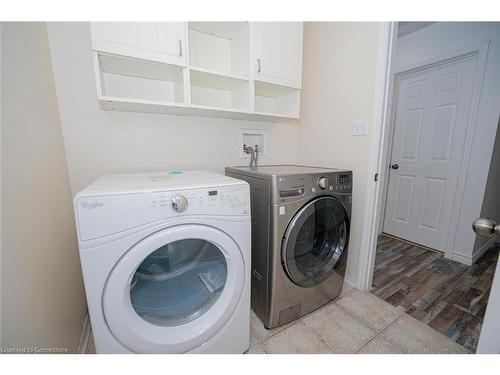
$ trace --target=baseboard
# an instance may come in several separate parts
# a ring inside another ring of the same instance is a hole
[[[344,281],[345,283],[351,287],[356,288],[356,284],[357,284],[356,280],[353,280],[352,278],[345,276]]]
[[[87,350],[87,346],[89,341],[90,335],[90,329],[91,327],[88,313],[87,311],[83,326],[78,349],[78,354],[85,354]]]
[[[478,249],[472,256],[466,255],[459,253],[452,253],[450,259],[456,261],[465,265],[470,266],[476,263],[479,258],[490,248],[492,247],[496,240],[496,236],[492,236],[489,240]]]
[[[497,238],[496,236],[492,236],[489,240],[474,253],[472,259],[472,264],[476,263],[479,258],[489,249],[492,247],[495,242],[496,242]]]
[[[450,259],[459,263],[463,264],[467,266],[471,266],[473,264],[472,257],[457,253],[452,253],[449,259]]]
[[[401,242],[403,242],[407,244],[422,248],[429,251],[440,254],[444,254],[444,252],[440,250],[435,249],[409,240],[384,232],[380,233],[384,235],[384,236],[392,238]]]

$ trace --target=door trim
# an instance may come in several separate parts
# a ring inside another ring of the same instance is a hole
[[[398,22],[383,22],[380,27],[379,34],[375,76],[375,89],[373,103],[373,125],[369,156],[365,196],[364,201],[363,222],[361,232],[360,252],[355,283],[356,288],[365,291],[371,289],[374,269],[376,248],[381,216],[383,185],[387,171],[387,149],[386,145],[388,128],[392,96],[393,77],[392,72],[395,55],[394,51],[397,43]]]

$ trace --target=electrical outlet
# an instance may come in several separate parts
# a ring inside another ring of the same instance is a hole
[[[368,120],[364,119],[360,120],[355,120],[352,125],[352,135],[355,136],[364,136],[368,135]]]

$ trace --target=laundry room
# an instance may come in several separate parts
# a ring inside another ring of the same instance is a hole
[[[336,354],[451,354],[500,353],[499,326],[492,318],[500,305],[498,275],[494,278],[498,258],[500,205],[494,193],[499,185],[499,124],[500,22],[402,22],[368,15],[356,22],[322,16],[232,16],[222,17],[184,14],[166,20],[152,16],[118,18],[65,15],[54,17],[46,16],[21,21],[20,13],[0,21],[1,139],[1,353],[12,362],[22,354],[79,354],[78,358],[106,358],[98,354],[247,354]],[[463,43],[455,42],[453,32],[462,35]]]

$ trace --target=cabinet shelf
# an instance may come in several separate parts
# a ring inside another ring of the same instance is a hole
[[[218,107],[198,105],[188,105],[150,100],[138,100],[115,97],[101,97],[99,101],[102,109],[112,111],[137,112],[162,114],[185,115],[222,118],[238,120],[264,121],[273,122],[294,122],[297,120],[291,117],[262,113],[248,112]]]
[[[181,103],[175,103],[162,101],[141,99],[130,99],[118,97],[104,96],[100,96],[99,101],[102,109],[107,110],[113,110],[129,112],[157,113],[162,114],[178,114],[176,115],[188,114],[188,106]]]
[[[232,85],[238,85],[238,83],[248,82],[248,77],[222,73],[214,70],[205,69],[190,65],[189,71],[192,72],[191,77],[195,73],[198,77],[205,76],[210,76],[213,78],[214,82],[218,82],[223,85],[225,84]],[[226,81],[228,83],[222,83]]]
[[[97,79],[98,96],[118,98],[179,104],[184,103],[184,87],[183,68],[178,66],[117,55],[113,55],[104,53],[94,52],[94,61]]]
[[[191,79],[191,83],[200,86],[212,88],[232,89],[248,82],[248,78],[241,76],[229,75],[195,67],[190,67]]]
[[[293,118],[299,118],[300,102],[300,90],[288,87],[281,86],[259,81],[255,81],[255,112],[264,115],[272,115]]]
[[[198,70],[190,70],[190,82],[191,104],[204,107],[212,107],[218,109],[226,109],[244,111],[249,111],[251,103],[250,96],[250,85],[248,80],[243,79],[232,76],[221,75]]]

